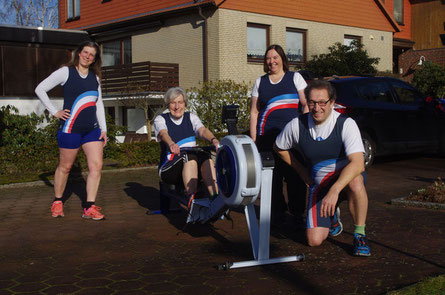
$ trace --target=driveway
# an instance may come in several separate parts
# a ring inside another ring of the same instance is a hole
[[[369,212],[366,229],[373,255],[368,258],[351,257],[353,226],[344,201],[341,205],[344,233],[333,239],[329,239],[321,247],[311,248],[304,243],[304,233],[294,230],[291,223],[280,229],[273,229],[271,239],[271,258],[305,253],[306,261],[219,271],[214,266],[220,263],[251,260],[252,256],[249,237],[244,215],[235,211],[231,215],[233,221],[225,220],[216,222],[213,226],[195,225],[184,228],[185,214],[161,215],[146,215],[147,209],[156,210],[159,205],[158,176],[153,168],[104,173],[97,204],[103,208],[107,220],[97,222],[82,219],[79,195],[84,196],[85,184],[83,178],[72,178],[68,186],[64,218],[52,218],[49,211],[53,195],[51,184],[0,188],[0,294],[241,294],[378,294],[412,284],[426,277],[445,273],[445,211],[389,205],[391,199],[405,196],[411,191],[426,186],[439,176],[445,179],[445,160],[433,157],[412,156],[377,161],[368,171]]]

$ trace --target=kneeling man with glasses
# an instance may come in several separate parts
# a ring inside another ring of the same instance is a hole
[[[345,194],[348,200],[349,209],[354,223],[354,242],[353,256],[371,256],[365,233],[365,225],[368,206],[368,200],[365,186],[364,149],[359,129],[354,120],[334,110],[336,96],[335,89],[328,81],[316,80],[309,84],[305,91],[309,113],[301,115],[288,123],[276,140],[274,148],[278,155],[299,174],[309,188],[309,194],[307,202],[307,238],[309,246],[318,246],[329,236],[337,236],[342,232],[343,226],[340,220],[340,211],[337,203],[340,195]],[[304,156],[306,163],[300,163],[289,150],[297,148]]]

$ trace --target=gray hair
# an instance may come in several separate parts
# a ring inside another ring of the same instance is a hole
[[[189,105],[188,104],[188,100],[186,92],[180,87],[173,87],[168,89],[164,96],[164,101],[167,106],[168,106],[171,101],[175,99],[180,95],[182,95],[184,99],[185,106]]]

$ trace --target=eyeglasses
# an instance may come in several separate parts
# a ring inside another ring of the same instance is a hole
[[[317,104],[321,107],[325,107],[330,100],[329,98],[328,100],[324,101],[318,101],[308,100],[307,104],[308,104],[309,107],[313,107]]]

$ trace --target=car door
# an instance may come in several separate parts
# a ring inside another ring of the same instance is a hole
[[[435,146],[438,137],[437,133],[439,128],[433,105],[425,101],[425,96],[422,94],[409,84],[399,80],[391,79],[387,81],[389,82],[395,94],[397,102],[404,113],[404,126],[408,132],[404,132],[405,136],[404,140],[408,148],[411,150],[423,149],[427,147]]]
[[[357,81],[356,86],[361,99],[365,101],[364,110],[367,114],[366,126],[363,126],[363,129],[372,130],[375,135],[377,140],[379,153],[386,153],[390,151],[396,151],[403,148],[403,140],[405,137],[403,129],[403,124],[401,121],[404,115],[399,106],[396,102],[392,91],[389,84],[385,83],[384,80],[376,78],[370,78]]]

